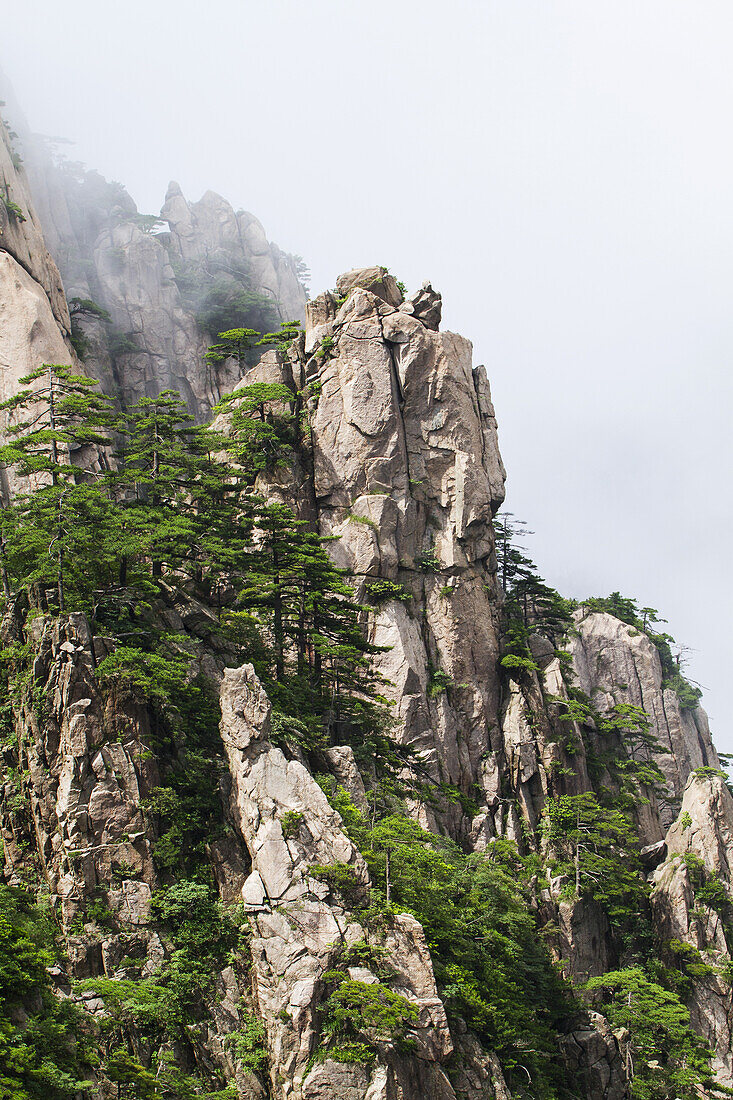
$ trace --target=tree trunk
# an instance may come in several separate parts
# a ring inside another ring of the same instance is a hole
[[[0,533],[0,570],[2,577],[3,593],[6,598],[11,596],[11,590],[7,566],[6,545],[5,537],[4,533]],[[5,511],[5,505],[0,502],[0,510]]]
[[[276,680],[281,683],[284,679],[284,641],[282,607],[282,598],[280,588],[279,557],[275,540],[273,539],[272,551],[274,594],[273,602],[274,612],[274,628],[276,659]]]
[[[65,611],[64,556],[63,537],[63,492],[59,498],[57,535],[58,543],[58,586],[59,614],[63,615]]]
[[[575,886],[576,896],[580,897],[580,812],[578,808],[576,821],[578,833],[578,838],[576,842],[575,859]]]

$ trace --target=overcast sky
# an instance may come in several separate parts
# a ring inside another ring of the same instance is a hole
[[[429,276],[444,295],[444,324],[470,337],[492,383],[508,475],[508,506],[537,532],[530,548],[546,578],[567,595],[606,594],[615,588],[663,611],[672,633],[690,649],[688,673],[702,684],[718,746],[733,752],[730,561],[732,536],[733,290],[733,6],[729,0],[451,0],[308,0],[132,0],[118,6],[83,0],[27,0],[3,25],[1,59],[33,130],[74,140],[69,155],[125,183],[143,212],[158,212],[171,177],[194,199],[210,188],[256,214],[279,246],[304,256],[312,268],[314,293],[331,286],[342,269],[383,262],[412,288]]]

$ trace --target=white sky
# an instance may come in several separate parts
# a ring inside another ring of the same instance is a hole
[[[733,365],[733,143],[733,7],[728,0],[452,0],[351,0],[149,0],[110,5],[89,0],[27,0],[3,24],[0,59],[34,130],[73,139],[69,155],[125,183],[143,212],[157,211],[172,177],[193,200],[209,187],[260,217],[271,239],[310,262],[314,293],[333,284],[342,269],[383,262],[412,288],[429,276],[444,295],[444,323],[474,339],[476,361],[486,363],[495,399],[508,480],[508,506],[537,532],[530,550],[549,581],[568,595],[606,594],[615,588],[663,611],[676,638],[690,647],[688,674],[702,683],[718,746],[733,752],[730,587]]]

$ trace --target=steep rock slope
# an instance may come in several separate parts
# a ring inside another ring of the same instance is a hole
[[[674,806],[679,805],[690,772],[702,767],[718,768],[720,763],[712,741],[706,714],[702,707],[684,706],[674,689],[665,685],[658,651],[646,634],[608,614],[581,611],[576,614],[577,632],[571,640],[570,647],[579,686],[603,711],[620,702],[640,707],[650,719],[653,732],[661,747],[657,760],[664,774],[670,803],[661,813],[661,821],[667,827],[675,817]]]
[[[21,388],[19,380],[44,363],[69,363],[76,360],[70,341],[71,325],[67,303],[60,274],[46,247],[42,230],[32,202],[29,185],[22,161],[17,151],[17,135],[13,136],[6,125],[0,121],[0,401],[7,401]],[[6,504],[14,476],[3,468],[0,478]],[[8,413],[2,413],[2,428],[6,426]]]
[[[721,776],[703,771],[691,774],[685,787],[679,815],[667,832],[663,851],[666,858],[653,874],[651,900],[655,922],[669,942],[687,946],[689,958],[699,967],[690,1004],[694,1026],[708,1041],[715,1054],[715,1064],[721,1080],[730,1086],[733,1079],[733,996],[727,966],[731,956],[731,935],[727,902],[733,883],[733,797]]]
[[[240,371],[209,364],[204,370],[204,353],[220,330],[248,323],[261,329],[276,328],[280,321],[302,319],[306,297],[295,259],[267,241],[264,230],[254,215],[235,211],[224,199],[209,190],[198,203],[187,203],[176,183],[170,185],[160,218],[141,215],[121,184],[108,182],[100,174],[55,156],[48,144],[25,133],[20,146],[27,164],[28,180],[48,248],[58,263],[73,310],[75,343],[87,363],[87,372],[101,379],[106,391],[127,404],[171,387],[184,395],[197,420],[205,419],[214,403],[238,381]],[[58,274],[54,278],[49,270],[45,281],[54,287],[56,312],[67,329],[70,324]],[[107,319],[79,303],[91,303],[107,312]]]
[[[481,762],[492,751],[491,730],[498,727],[499,698],[495,670],[498,648],[491,518],[504,497],[504,473],[498,448],[494,413],[484,367],[472,368],[470,343],[459,335],[438,332],[439,296],[430,294],[430,325],[419,318],[425,306],[384,300],[374,282],[371,289],[354,285],[341,308],[329,294],[309,303],[302,372],[313,395],[311,417],[314,494],[321,533],[338,538],[333,551],[336,561],[357,578],[360,591],[368,600],[371,586],[379,577],[396,585],[398,598],[382,602],[371,626],[373,642],[389,649],[376,663],[391,685],[402,740],[417,750],[432,781],[453,785],[467,796],[478,783],[482,806],[493,779]],[[444,680],[456,686],[450,695],[435,689]]]

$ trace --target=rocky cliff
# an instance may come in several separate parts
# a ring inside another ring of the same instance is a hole
[[[118,637],[88,613],[54,614],[29,591],[6,601],[3,629],[3,880],[46,900],[65,953],[50,973],[54,996],[76,1006],[100,1053],[85,1063],[93,1084],[55,1095],[398,1100],[547,1096],[611,1100],[663,1096],[679,1060],[679,1095],[701,1095],[700,1079],[683,1078],[697,1051],[687,1033],[681,1058],[670,1029],[653,1049],[629,1008],[642,996],[688,1020],[710,1048],[720,1083],[731,1086],[731,890],[733,807],[702,709],[668,680],[654,633],[589,602],[550,626],[535,593],[524,600],[521,639],[512,634],[492,521],[504,498],[504,473],[486,372],[472,363],[470,341],[441,329],[441,296],[427,283],[407,297],[383,267],[352,271],[307,305],[292,260],[267,243],[259,223],[210,193],[192,205],[171,185],[161,216],[169,228],[150,233],[125,192],[92,174],[32,165],[43,230],[10,137],[4,131],[0,215],[0,357],[4,399],[17,390],[19,377],[45,362],[75,362],[66,296],[42,232],[63,269],[69,297],[94,301],[111,316],[84,315],[85,366],[121,403],[174,386],[200,419],[227,388],[246,396],[256,384],[296,407],[299,431],[284,462],[260,465],[252,487],[320,533],[354,588],[399,767],[386,782],[348,728],[310,743],[298,723],[285,724],[277,683],[270,699],[252,663],[265,662],[245,616],[245,643],[222,632],[222,596],[171,571]],[[212,374],[202,358],[210,335],[190,304],[223,276],[210,316],[233,289],[276,304],[283,318],[306,314],[305,330],[289,347],[265,354],[245,371],[230,357]],[[119,671],[137,641],[155,628],[168,647],[126,676]],[[225,434],[234,430],[229,413],[216,423]]]
[[[127,405],[170,387],[184,395],[196,419],[205,419],[213,405],[238,382],[239,372],[232,365],[204,365],[204,353],[220,331],[243,325],[268,331],[283,321],[303,319],[306,297],[302,262],[268,242],[262,225],[252,214],[235,210],[221,196],[209,191],[196,203],[187,202],[177,184],[170,184],[160,216],[142,215],[123,186],[64,157],[55,144],[30,134],[21,117],[15,142],[23,167],[20,199],[34,208],[42,224],[45,243],[36,242],[35,254],[44,256],[43,285],[51,295],[58,320],[70,331],[71,323],[56,263],[61,273],[66,295],[71,300],[75,345],[91,375],[101,380],[107,392]]]

